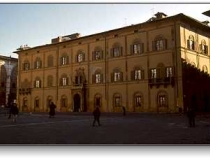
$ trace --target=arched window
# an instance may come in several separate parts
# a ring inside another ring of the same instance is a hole
[[[158,102],[157,103],[159,107],[164,107],[168,106],[168,96],[166,92],[164,91],[160,91],[157,95],[157,100]]]
[[[66,95],[63,95],[61,98],[61,107],[67,107],[67,99]]]
[[[204,73],[208,73],[208,69],[206,65],[205,64],[202,68],[202,70]]]
[[[119,93],[115,93],[117,94],[114,94],[113,99],[114,105],[115,107],[119,107],[122,106],[122,98],[120,94]]]
[[[49,55],[47,59],[47,61],[48,67],[52,67],[54,65],[53,60],[53,56],[51,55]]]
[[[167,39],[165,38],[161,35],[160,35],[156,37],[152,44],[153,48],[153,51],[158,51],[167,49]]]
[[[92,83],[102,83],[103,81],[103,75],[100,69],[97,69],[93,75],[92,76]]]
[[[97,107],[97,106],[101,107],[102,105],[102,95],[97,93],[94,97],[94,106]]]
[[[200,49],[201,53],[204,53],[202,54],[208,55],[208,46],[206,45],[206,41],[204,40],[202,40],[200,45]]]
[[[131,80],[140,80],[144,79],[144,69],[143,71],[141,67],[134,67],[134,68],[131,72]]]
[[[123,73],[119,68],[115,68],[111,74],[111,82],[118,82],[123,81]]]
[[[187,48],[193,50],[195,50],[195,46],[194,37],[193,35],[190,35],[187,41]]]
[[[103,58],[103,51],[100,47],[96,47],[94,51],[92,53],[92,58],[93,62],[95,60],[102,60]]]
[[[139,107],[143,105],[143,97],[142,93],[138,92],[137,92],[135,93],[134,94],[134,105],[135,107]]]
[[[52,87],[53,85],[53,76],[51,75],[50,74],[47,78],[47,85],[48,87]]]
[[[34,63],[34,68],[37,69],[41,68],[42,66],[42,62],[40,58],[36,58],[35,62]]]

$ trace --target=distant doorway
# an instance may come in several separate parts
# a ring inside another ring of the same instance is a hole
[[[80,107],[81,99],[79,94],[75,94],[74,97],[74,112],[79,112],[80,111]]]

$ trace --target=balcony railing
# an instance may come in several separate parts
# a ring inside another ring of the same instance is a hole
[[[149,86],[152,88],[154,86],[158,87],[157,88],[162,85],[165,87],[170,86],[168,85],[174,86],[174,77],[167,77],[163,78],[155,78],[149,79]]]

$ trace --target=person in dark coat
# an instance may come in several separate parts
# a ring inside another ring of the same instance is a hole
[[[94,120],[92,126],[95,126],[95,122],[99,123],[98,124],[98,126],[101,126],[100,121],[100,113],[101,115],[99,107],[97,106],[95,110],[93,112]]]
[[[189,126],[191,127],[195,127],[195,112],[194,108],[190,107],[188,110],[187,114],[189,121]]]
[[[10,109],[10,113],[13,119],[13,122],[16,122],[17,117],[19,113],[19,110],[15,101],[14,102],[11,107]]]
[[[49,118],[54,117],[55,113],[55,111],[56,105],[52,102],[51,101],[50,105],[49,109],[50,108],[49,114]]]

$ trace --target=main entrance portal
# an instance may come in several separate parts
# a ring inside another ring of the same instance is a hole
[[[80,109],[81,99],[79,94],[75,94],[74,97],[74,112],[79,112]]]

